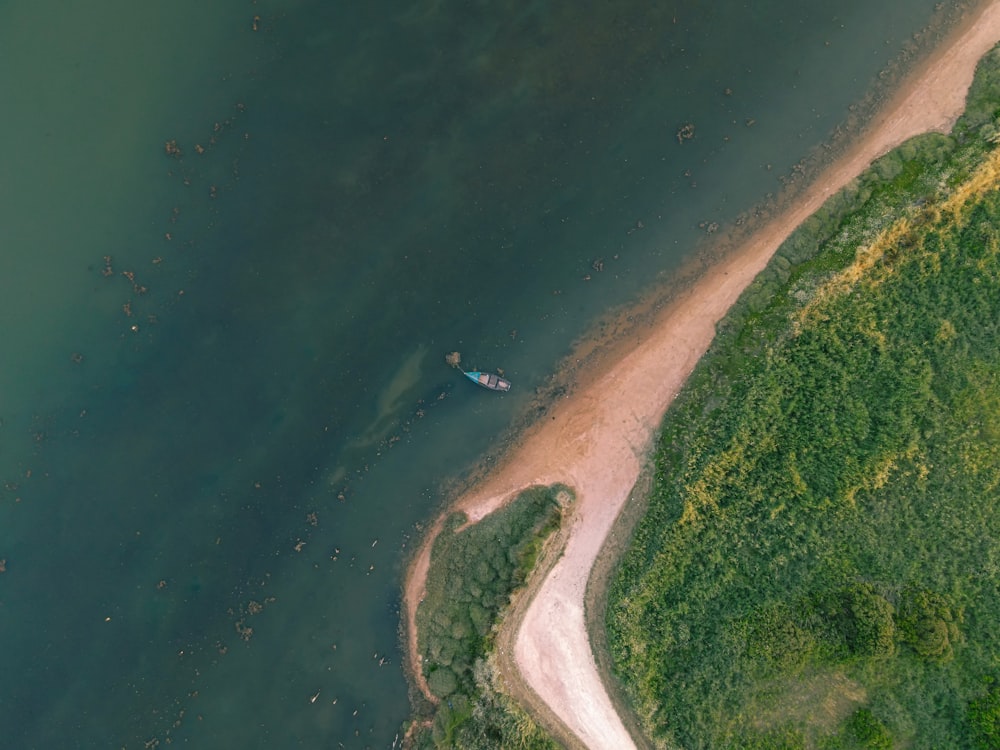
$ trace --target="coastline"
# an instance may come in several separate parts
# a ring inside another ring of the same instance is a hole
[[[974,9],[932,53],[912,70],[896,93],[866,127],[854,145],[824,171],[789,207],[767,222],[662,310],[648,327],[633,329],[627,339],[614,344],[597,372],[573,394],[555,405],[496,470],[455,503],[475,521],[497,508],[525,486],[560,481],[573,487],[577,494],[576,511],[568,521],[569,538],[562,557],[554,565],[519,618],[512,618],[515,670],[527,691],[534,694],[587,747],[635,747],[602,683],[590,646],[584,609],[584,597],[593,564],[647,460],[649,449],[664,412],[714,337],[716,325],[789,234],[820,207],[826,199],[863,171],[872,161],[914,135],[930,131],[947,132],[962,111],[976,63],[1000,37],[1000,0],[995,0]],[[441,520],[434,523],[406,575],[404,605],[412,672],[420,689],[425,689],[417,658],[414,616],[426,575],[430,546]]]

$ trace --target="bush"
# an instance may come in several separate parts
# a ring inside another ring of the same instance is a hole
[[[896,630],[893,605],[876,592],[873,586],[867,583],[859,583],[848,588],[841,596],[843,611],[842,622],[843,632],[849,649],[854,655],[870,657],[889,657],[895,652]]]
[[[980,62],[972,85],[967,96],[966,109],[956,125],[956,132],[965,135],[970,135],[984,124],[994,121],[1000,114],[998,104],[1000,100],[1000,47],[994,47]]]
[[[804,663],[811,657],[815,656],[819,647],[815,633],[797,616],[793,609],[783,605],[770,605],[755,612],[749,624],[747,643],[747,655],[765,671],[776,670],[784,672],[789,671]]]
[[[959,636],[958,625],[949,603],[945,597],[924,589],[911,589],[903,593],[898,620],[901,639],[923,658],[941,661],[949,660],[953,655],[953,643]]]
[[[972,730],[973,740],[976,747],[982,750],[997,750],[1000,746],[1000,686],[994,684],[986,694],[970,703],[968,711],[968,719]]]
[[[457,690],[458,686],[458,680],[453,672],[446,667],[438,667],[429,673],[427,677],[428,688],[437,696],[443,699],[447,698]]]
[[[852,715],[847,724],[847,728],[850,734],[865,750],[890,750],[893,745],[892,735],[882,722],[875,717],[869,709],[861,708]]]

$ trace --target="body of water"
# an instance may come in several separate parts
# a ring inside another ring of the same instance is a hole
[[[663,284],[717,224],[724,229],[793,179],[921,30],[954,9],[934,10],[934,0],[848,1],[823,7],[781,0],[750,4],[723,2],[322,3],[303,0],[137,3],[120,0],[7,2],[0,34],[3,158],[0,163],[0,723],[1,747],[389,747],[409,711],[398,636],[401,570],[422,525],[443,502],[441,486],[495,452],[497,437],[528,417],[533,395],[600,316]],[[503,368],[515,389],[502,397],[474,387],[443,362],[456,349],[470,368]]]

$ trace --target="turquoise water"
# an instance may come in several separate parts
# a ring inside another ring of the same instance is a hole
[[[812,10],[791,2],[734,3],[467,3],[178,2],[159,5],[101,1],[9,3],[0,33],[3,159],[0,163],[0,555],[1,721],[5,747],[141,747],[152,741],[198,747],[388,747],[409,710],[398,641],[400,579],[406,554],[442,498],[442,485],[492,456],[494,436],[527,417],[532,395],[602,312],[660,284],[706,239],[704,224],[728,224],[780,187],[796,164],[813,153],[932,14],[934,2],[846,3]],[[452,349],[471,367],[504,369],[516,388],[504,397],[473,388],[443,363]],[[693,123],[696,137],[679,145],[676,132]]]

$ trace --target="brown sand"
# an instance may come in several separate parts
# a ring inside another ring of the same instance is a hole
[[[770,222],[672,304],[638,342],[628,342],[603,375],[557,405],[543,423],[535,427],[503,466],[457,503],[474,519],[481,518],[528,485],[562,482],[575,488],[577,500],[565,553],[539,587],[520,624],[515,643],[515,659],[520,675],[532,692],[589,748],[635,748],[604,688],[589,644],[583,606],[586,584],[596,556],[649,455],[653,436],[668,406],[714,337],[715,325],[764,266],[784,239],[832,194],[862,172],[876,158],[914,135],[930,131],[948,132],[960,112],[978,60],[1000,39],[1000,0],[993,0],[913,73],[894,98],[866,130],[857,145],[823,174],[790,209]],[[406,584],[405,601],[411,653],[416,658],[414,616],[422,592],[430,555],[428,542],[412,563]],[[413,665],[421,688],[419,663]]]

